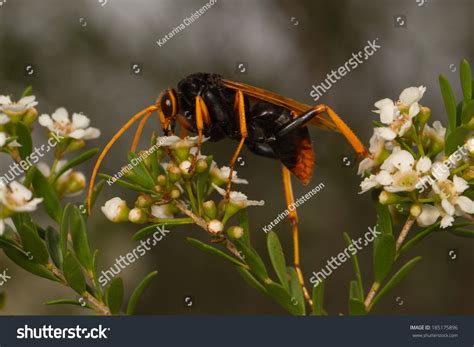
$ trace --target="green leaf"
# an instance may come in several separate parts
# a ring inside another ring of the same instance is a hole
[[[395,257],[396,250],[395,247],[395,240],[393,235],[389,235],[385,234],[377,237],[374,242],[373,257],[373,263],[375,282],[381,283],[389,273],[393,264]]]
[[[23,248],[27,254],[30,253],[32,257],[32,261],[45,265],[49,262],[49,257],[47,248],[43,241],[39,236],[36,230],[31,226],[27,224],[23,224],[18,230],[22,241]]]
[[[105,180],[101,179],[94,187],[92,191],[91,198],[91,204],[90,209],[92,210],[96,201],[97,201],[97,198],[101,192],[105,184]],[[87,211],[88,204],[87,199],[87,197],[83,203],[84,211]],[[85,214],[85,217],[87,217],[87,214]]]
[[[43,204],[49,216],[59,223],[61,219],[62,215],[62,208],[58,197],[55,190],[44,176],[39,170],[36,170],[33,179],[33,186],[35,190],[36,194],[44,199]]]
[[[348,246],[348,249],[351,253],[351,258],[353,265],[359,292],[360,292],[362,297],[364,297],[364,291],[361,274],[358,260],[357,255],[357,249],[355,249],[351,239],[348,233],[344,232],[343,235]]]
[[[294,304],[295,302],[292,298],[290,294],[280,285],[274,282],[269,281],[271,282],[265,283],[265,287],[269,295],[275,299],[286,311],[293,315],[303,315],[303,313],[300,306]]]
[[[76,258],[72,253],[68,252],[64,258],[63,265],[63,270],[65,278],[67,282],[73,290],[82,295],[86,290],[86,282],[84,276],[83,271],[80,264]]]
[[[252,287],[256,289],[262,293],[268,295],[268,293],[264,286],[252,275],[250,271],[245,268],[240,266],[236,266],[236,270],[245,281]]]
[[[82,303],[78,300],[64,299],[56,299],[58,300],[54,300],[46,302],[45,305],[73,305],[78,306],[89,309],[94,309],[88,304],[80,304]]]
[[[75,167],[88,160],[94,156],[99,152],[99,148],[93,148],[84,152],[78,156],[68,161],[55,175],[53,182],[57,182],[55,181],[65,172],[70,169]]]
[[[22,97],[30,96],[32,95],[33,89],[31,85],[29,86],[27,86],[23,92],[21,97],[24,98]]]
[[[236,240],[236,245],[243,257],[245,261],[252,271],[261,279],[265,282],[269,280],[268,272],[267,271],[265,265],[263,261],[256,251],[251,247],[246,245],[245,243],[240,240]]]
[[[173,227],[179,225],[193,224],[195,222],[190,218],[171,218],[169,219],[164,219],[159,223],[153,224],[145,227],[137,231],[132,237],[133,240],[139,240],[145,237],[147,237],[153,234],[157,231],[159,227],[166,227],[164,228]]]
[[[155,185],[154,179],[146,167],[143,158],[139,157],[133,152],[129,152],[128,157],[129,164],[133,166],[132,170],[135,175],[130,175],[130,179],[136,181],[134,182],[138,184],[149,189],[153,189]]]
[[[61,217],[60,228],[59,233],[60,231],[60,244],[61,250],[63,255],[66,254],[68,246],[68,236],[70,225],[70,217],[73,211],[73,207],[69,202],[65,207],[64,209]]]
[[[74,251],[77,258],[84,267],[90,271],[92,271],[92,256],[89,245],[86,225],[85,222],[84,217],[78,208],[74,205],[71,215],[71,219],[70,223],[71,227],[71,234],[73,246]]]
[[[421,256],[414,258],[406,263],[387,283],[379,292],[375,297],[370,306],[369,309],[373,307],[378,300],[379,300],[389,291],[405,278],[406,276],[422,258]]]
[[[446,134],[447,137],[456,127],[457,122],[456,115],[456,103],[453,91],[449,82],[444,75],[441,74],[439,77],[439,83],[445,106],[448,117],[449,125]]]
[[[462,89],[464,96],[464,98],[466,102],[472,99],[472,76],[470,66],[467,60],[465,59],[464,58],[461,62],[460,67],[460,76]]]
[[[388,206],[380,204],[378,198],[380,192],[376,189],[372,194],[372,198],[373,198],[377,214],[377,223],[378,227],[383,234],[393,235],[392,225],[392,221],[390,212]]]
[[[31,155],[33,148],[33,142],[31,136],[31,131],[28,126],[22,123],[16,123],[16,134],[18,137],[18,142],[21,146],[17,148],[22,159],[25,160]]]
[[[452,234],[457,236],[470,238],[474,238],[474,230],[470,229],[462,228],[458,228],[456,229],[448,230],[448,232]]]
[[[367,314],[364,303],[362,301],[353,299],[349,299],[349,315],[354,316],[363,316]]]
[[[157,271],[153,271],[146,276],[145,277],[138,285],[133,292],[130,299],[128,303],[126,314],[130,315],[134,314],[136,305],[138,301],[142,295],[144,291],[149,285],[153,278],[157,276],[158,272]]]
[[[463,101],[462,112],[461,120],[462,124],[468,124],[474,116],[474,100],[469,100],[471,101]]]
[[[112,314],[117,314],[120,310],[123,301],[124,291],[123,280],[119,277],[114,277],[106,288],[105,291],[105,301],[110,310]]]
[[[99,176],[104,179],[111,183],[110,184],[116,183],[124,188],[140,192],[150,193],[151,194],[155,194],[155,192],[154,191],[150,189],[144,188],[136,184],[120,179],[116,179],[112,176],[106,174],[100,173]]]
[[[63,254],[61,249],[60,240],[60,236],[58,232],[52,227],[48,226],[46,229],[45,239],[47,248],[53,262],[59,269],[63,269]]]
[[[200,241],[196,239],[188,237],[187,240],[191,245],[203,251],[225,259],[236,265],[246,267],[246,265],[215,247],[211,246]]]
[[[360,292],[359,284],[355,281],[351,281],[350,283],[349,298],[348,304],[349,308],[349,315],[366,315],[366,309],[363,301],[364,299],[363,293]]]
[[[54,281],[59,282],[59,279],[54,276],[46,267],[38,263],[31,261],[28,256],[20,249],[16,246],[10,242],[0,237],[0,246],[4,251],[5,255],[11,260],[19,266],[25,270],[40,277],[42,277]]]
[[[240,225],[243,229],[244,233],[242,237],[241,238],[242,242],[248,246],[250,246],[250,230],[249,225],[248,210],[246,209],[241,209],[239,213],[239,223]]]
[[[285,258],[280,241],[276,233],[272,231],[270,231],[267,236],[267,246],[269,255],[274,269],[280,282],[284,288],[288,291],[289,289],[288,279],[286,269],[286,263]]]
[[[157,150],[152,150],[150,156],[151,165],[152,177],[156,179],[158,175],[162,173],[162,168],[158,161],[158,155]],[[156,132],[153,132],[151,137],[151,141],[150,148],[153,148],[157,143],[157,136]]]
[[[312,297],[312,313],[313,315],[317,315],[319,316],[325,314],[325,311],[323,307],[324,299],[324,292],[325,284],[324,280],[313,286]]]
[[[196,188],[197,204],[201,210],[202,207],[202,203],[203,203],[206,196],[207,189],[208,185],[208,181],[210,169],[213,161],[213,157],[211,156],[206,157],[207,169],[203,172],[198,174],[197,176],[196,183]]]
[[[302,315],[305,315],[306,311],[305,310],[305,301],[304,296],[303,289],[299,281],[298,276],[296,270],[292,267],[288,267],[288,271],[290,275],[291,279],[290,286],[290,293],[292,297],[292,303],[297,306]]]
[[[474,129],[474,125],[462,125],[451,132],[447,137],[445,143],[445,152],[447,156],[450,155],[458,149],[458,147],[462,147],[468,138],[472,133]]]
[[[29,188],[32,183],[32,182],[36,169],[34,166],[31,166],[27,171],[25,174],[25,179],[24,177],[23,185],[28,188]]]

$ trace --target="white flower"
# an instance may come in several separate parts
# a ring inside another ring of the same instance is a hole
[[[244,208],[250,206],[263,206],[265,201],[261,200],[262,201],[248,200],[248,199],[246,195],[240,192],[235,191],[231,191],[229,195],[229,202],[234,205],[240,208]],[[222,188],[221,188],[213,183],[213,186],[221,196],[226,196],[226,190]]]
[[[446,133],[446,128],[443,127],[440,121],[434,121],[431,128],[429,125],[426,125],[423,131],[423,135],[428,138],[429,138],[433,141],[444,143],[444,141]]]
[[[22,114],[24,113],[38,104],[35,100],[35,96],[27,96],[23,97],[17,102],[12,102],[9,96],[0,96],[0,110],[5,113],[10,114]],[[3,124],[0,120],[0,124]]]
[[[390,99],[386,98],[378,101],[374,104],[377,109],[372,112],[380,114],[380,121],[384,124],[390,124],[396,120],[400,113],[400,112],[398,108],[394,102]]]
[[[409,152],[405,150],[400,150],[397,146],[392,153],[384,162],[381,166],[381,169],[392,173],[398,170],[402,172],[412,171],[415,161],[413,155]]]
[[[208,224],[208,230],[211,234],[215,235],[221,233],[223,230],[224,226],[222,222],[218,220],[214,219],[215,220],[211,220]]]
[[[7,141],[7,134],[3,132],[0,132],[0,147],[3,147]]]
[[[381,186],[387,186],[392,184],[393,183],[393,179],[391,175],[386,171],[382,170],[377,174],[375,175],[373,174],[366,178],[360,183],[361,190],[360,194],[364,193],[373,188],[377,188]]]
[[[100,130],[96,128],[90,127],[90,120],[87,116],[77,113],[73,113],[72,118],[72,122],[69,118],[68,111],[64,108],[58,108],[51,116],[44,114],[39,117],[39,124],[47,128],[52,132],[57,132],[59,135],[79,140],[80,139],[88,140],[98,138],[100,135]]]
[[[224,167],[220,168],[216,165],[214,163],[211,167],[210,171],[210,175],[213,177],[216,184],[220,185],[224,183],[228,180],[230,172],[230,168],[226,166],[222,166]],[[233,170],[232,177],[232,182],[238,184],[248,184],[248,181],[246,179],[242,179],[238,178],[236,170]]]
[[[468,183],[462,178],[455,175],[452,181],[448,179],[444,179],[436,182],[433,186],[434,191],[441,199],[441,205],[442,209],[441,214],[443,216],[442,223],[442,227],[445,228],[452,225],[455,215],[460,216],[466,214],[474,214],[474,202],[466,196],[460,195],[469,188]]]
[[[4,205],[8,209],[12,211],[19,212],[30,212],[36,210],[37,206],[44,199],[40,198],[33,198],[32,192],[27,188],[21,184],[15,181],[14,181],[6,185],[0,183],[0,203]]]
[[[440,216],[441,214],[439,208],[435,206],[427,204],[423,204],[422,206],[422,210],[421,214],[417,217],[417,224],[421,227],[427,227],[435,223]]]
[[[426,173],[430,171],[432,164],[432,162],[430,158],[428,157],[423,157],[419,159],[416,165],[416,171],[421,174],[422,173]]]
[[[419,112],[419,108],[418,101],[420,101],[424,94],[426,90],[426,87],[422,86],[418,86],[420,87],[410,87],[403,90],[399,97],[399,100],[403,105],[411,107],[409,113],[415,112],[415,110],[418,110],[414,115],[411,115],[411,117],[415,116]],[[412,110],[413,107],[413,112]]]
[[[381,155],[385,152],[385,140],[376,129],[387,129],[385,128],[376,128],[369,142],[370,146],[369,147],[369,155],[360,162],[358,169],[358,174],[363,176],[367,172],[369,172],[380,163],[381,159]]]
[[[169,210],[168,206],[166,205],[153,205],[151,208],[151,212],[152,216],[153,216],[160,219],[167,219],[174,218],[174,216]]]
[[[81,172],[69,169],[64,172],[56,179],[55,186],[58,190],[62,191],[66,197],[73,197],[81,194],[86,184],[86,179],[85,175]],[[46,177],[50,177],[51,173],[50,167],[46,163],[40,162],[37,165],[37,169]],[[56,165],[53,175],[57,173],[67,164],[67,160],[59,160]]]
[[[128,220],[129,209],[125,201],[118,197],[116,197],[107,201],[101,208],[102,211],[107,218],[108,219],[113,222],[122,222]]]

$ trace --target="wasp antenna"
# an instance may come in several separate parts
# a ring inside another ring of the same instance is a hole
[[[142,131],[146,123],[150,117],[152,113],[152,112],[147,113],[140,122],[137,129],[132,143],[131,150],[133,152],[135,152],[138,144],[138,142],[141,136]]]
[[[94,167],[89,185],[87,201],[87,207],[89,216],[91,212],[91,198],[93,190],[95,179],[97,175],[98,171],[103,160],[110,149],[113,145],[130,126],[141,117],[145,115],[148,115],[159,108],[155,105],[152,106],[150,106],[134,115],[127,123],[120,128],[118,132],[116,132],[112,138],[107,144],[104,149],[101,153]]]

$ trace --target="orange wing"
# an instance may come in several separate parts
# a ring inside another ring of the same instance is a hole
[[[293,99],[282,96],[267,90],[242,83],[223,79],[224,85],[229,88],[242,91],[246,95],[260,100],[269,102],[286,108],[294,112],[297,116],[311,109],[312,106],[300,102]],[[339,132],[337,126],[329,119],[322,115],[318,115],[308,122],[322,129],[326,129]]]

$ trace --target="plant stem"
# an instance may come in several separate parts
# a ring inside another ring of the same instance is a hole
[[[400,249],[409,231],[414,224],[415,218],[410,215],[403,226],[399,236],[396,242],[396,253],[394,262],[398,257]],[[372,306],[371,306],[374,298],[380,288],[381,284],[375,281],[372,285],[370,290],[364,302],[367,314],[371,310]]]
[[[409,231],[413,225],[416,219],[411,216],[409,216],[402,229],[398,238],[396,242],[396,252],[398,253],[400,248],[404,241]]]

